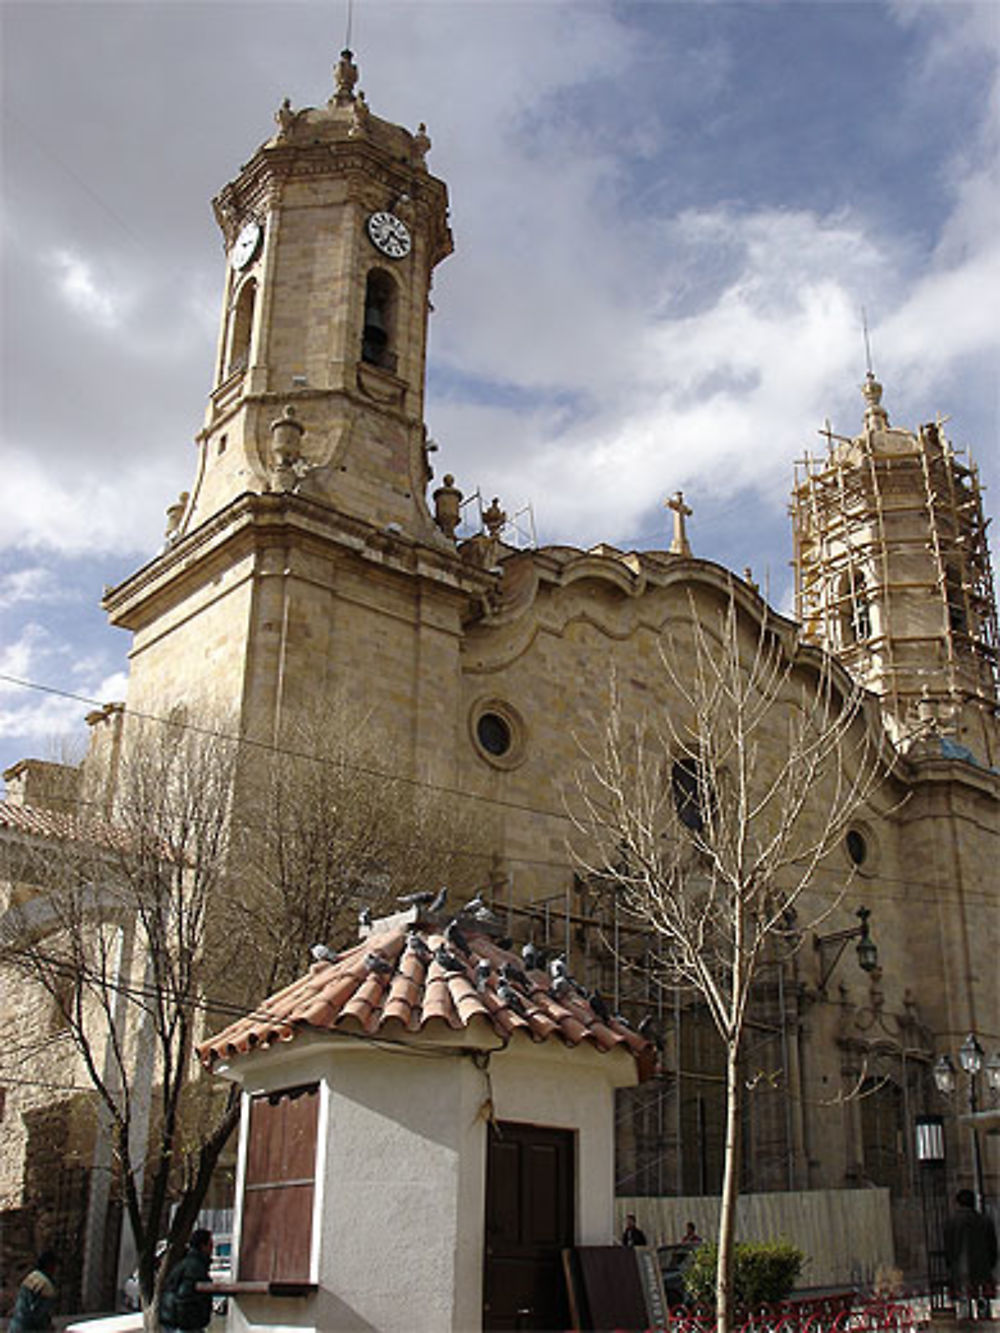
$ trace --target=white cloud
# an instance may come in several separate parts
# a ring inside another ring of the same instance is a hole
[[[54,273],[59,291],[69,304],[95,324],[105,329],[113,329],[121,323],[123,302],[121,294],[113,292],[107,285],[99,285],[91,265],[79,256],[65,250],[58,250],[49,257],[49,266]]]
[[[26,566],[0,576],[0,612],[24,603],[33,604],[56,602],[66,599],[66,590],[59,582],[51,569],[41,566]]]

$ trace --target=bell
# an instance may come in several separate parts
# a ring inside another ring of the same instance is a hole
[[[368,304],[365,311],[364,338],[365,343],[375,349],[382,350],[388,345],[388,334],[381,308],[374,304]]]

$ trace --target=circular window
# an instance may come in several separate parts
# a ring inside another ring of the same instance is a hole
[[[476,725],[476,734],[482,748],[495,757],[503,756],[509,752],[512,742],[511,728],[505,718],[494,712],[484,712],[479,718]]]
[[[846,850],[851,861],[854,865],[859,867],[864,864],[868,856],[868,845],[864,836],[859,830],[852,828],[846,833]]]
[[[496,767],[511,768],[520,763],[524,756],[524,744],[525,730],[523,722],[516,710],[505,701],[495,698],[481,699],[473,708],[470,717],[471,736],[480,757]]]

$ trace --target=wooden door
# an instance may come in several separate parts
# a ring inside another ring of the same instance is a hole
[[[483,1326],[485,1330],[552,1330],[569,1328],[570,1316],[561,1255],[562,1248],[574,1245],[574,1175],[575,1139],[574,1132],[512,1123],[490,1126],[488,1142]]]

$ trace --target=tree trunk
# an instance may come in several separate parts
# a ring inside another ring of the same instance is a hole
[[[717,1242],[718,1248],[716,1282],[716,1333],[729,1333],[733,1325],[733,1307],[734,1237],[737,1199],[739,1191],[741,1096],[742,1089],[739,1073],[739,1049],[736,1041],[727,1044],[726,1078],[727,1082],[725,1156]]]

